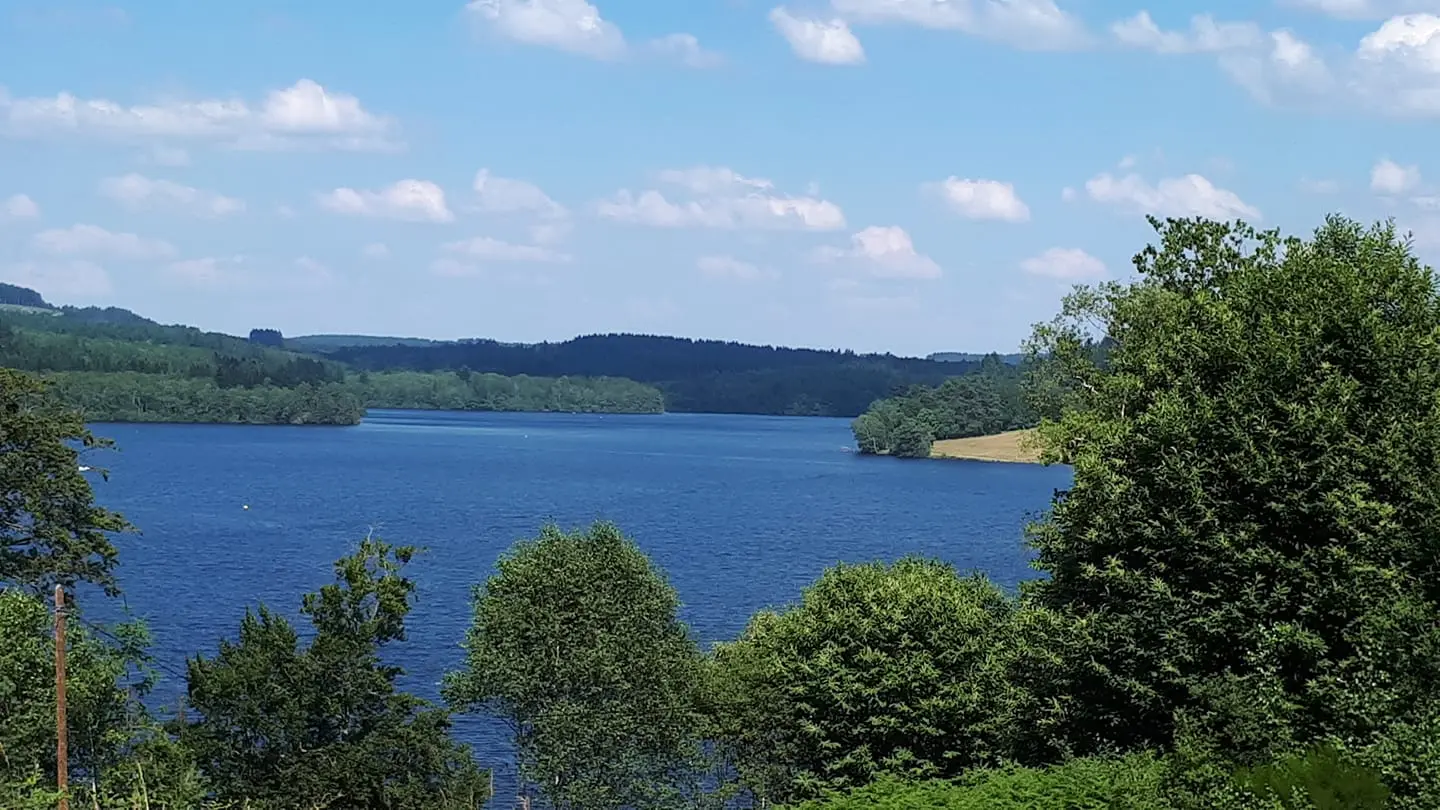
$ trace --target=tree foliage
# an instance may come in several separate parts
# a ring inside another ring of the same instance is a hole
[[[478,808],[489,798],[485,775],[475,765],[467,748],[449,739],[449,714],[394,688],[402,670],[381,660],[384,646],[404,639],[404,619],[409,611],[414,585],[401,571],[415,551],[367,537],[355,553],[335,563],[336,581],[305,597],[301,611],[313,625],[313,636],[303,646],[289,621],[263,607],[243,618],[237,642],[223,641],[214,658],[196,657],[189,664],[188,699],[192,719],[177,726],[180,741],[192,752],[218,798],[235,801],[251,799],[292,807],[326,806],[338,810],[416,810]]]
[[[955,781],[906,781],[893,776],[885,777],[866,787],[848,793],[838,794],[797,805],[794,810],[1092,810],[1169,810],[1163,794],[1163,766],[1154,756],[1137,755],[1121,759],[1082,759],[1047,768],[1011,768],[978,769]],[[1244,805],[1226,805],[1224,810],[1255,810]]]
[[[1094,665],[1079,685],[1080,727],[1091,745],[1170,745],[1177,718],[1185,717],[1223,741],[1237,759],[1272,755],[1275,747],[1333,737],[1360,745],[1427,700],[1440,677],[1436,600],[1440,590],[1440,304],[1433,277],[1392,229],[1331,218],[1308,241],[1200,219],[1154,222],[1161,241],[1135,257],[1141,281],[1080,291],[1054,323],[1038,329],[1031,350],[1054,359],[1063,385],[1064,413],[1040,428],[1048,457],[1074,463],[1074,482],[1032,534],[1040,568],[1051,575],[1035,586],[1036,599],[1091,623]],[[1094,362],[1095,325],[1112,341],[1105,364]]]
[[[976,372],[948,380],[936,387],[912,386],[901,394],[876,401],[851,424],[860,453],[889,455],[906,458],[928,458],[934,441],[993,434],[1033,426],[1037,419],[1021,389],[1025,371],[1022,367],[1002,363],[996,355],[986,357]]]
[[[0,584],[26,588],[41,595],[57,582],[69,586],[81,580],[115,591],[116,552],[110,536],[131,528],[121,516],[94,503],[91,487],[80,468],[80,450],[109,447],[109,443],[92,435],[76,412],[58,404],[42,382],[14,370],[0,368]]]
[[[537,787],[555,807],[579,810],[676,807],[696,802],[699,716],[697,698],[701,661],[695,642],[677,618],[678,595],[642,551],[611,524],[596,524],[587,531],[569,533],[548,525],[537,538],[518,543],[498,562],[498,572],[474,593],[474,623],[466,638],[467,666],[446,678],[445,695],[452,705],[469,710],[487,709],[505,719],[513,730],[522,778]]]
[[[1046,760],[1056,752],[1044,750],[1045,708],[1026,684],[1047,669],[1047,652],[1032,646],[1049,635],[1046,619],[1037,617],[980,575],[962,577],[948,564],[909,557],[893,564],[841,565],[828,570],[804,592],[798,605],[782,613],[758,613],[738,641],[718,647],[714,659],[714,690],[720,711],[716,733],[734,754],[742,781],[759,797],[781,802],[865,784],[883,775],[925,778],[956,776],[967,769],[1012,760]]]

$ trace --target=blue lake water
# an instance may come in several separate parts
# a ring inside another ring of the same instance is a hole
[[[613,520],[665,569],[684,602],[683,617],[704,644],[735,637],[755,610],[790,603],[829,564],[921,554],[983,571],[1007,586],[1034,575],[1022,545],[1022,526],[1046,508],[1053,490],[1069,485],[1069,469],[976,462],[911,462],[855,455],[848,420],[681,414],[640,416],[373,411],[361,425],[349,428],[158,425],[98,425],[96,433],[115,439],[121,451],[93,456],[112,476],[95,484],[99,501],[124,513],[143,533],[120,538],[120,578],[129,612],[147,620],[155,637],[154,654],[167,669],[182,670],[187,655],[213,652],[220,637],[233,637],[245,608],[261,602],[294,616],[301,595],[331,581],[331,565],[371,529],[386,540],[428,548],[409,570],[417,582],[417,603],[408,623],[408,639],[388,655],[408,671],[404,687],[435,699],[441,674],[461,663],[470,588],[491,574],[497,555],[550,520],[572,529],[600,519]],[[482,763],[504,767],[509,750],[494,721],[457,717],[457,735],[473,744]],[[117,608],[82,593],[89,617],[115,617]],[[162,703],[182,693],[184,685],[168,675],[155,696]]]

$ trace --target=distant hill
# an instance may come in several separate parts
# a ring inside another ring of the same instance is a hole
[[[285,338],[285,347],[298,351],[321,352],[329,352],[347,348],[383,346],[430,346],[447,342],[421,338],[334,334],[318,334]]]
[[[926,359],[937,362],[962,363],[974,363],[982,360],[989,354],[983,353],[949,352],[938,352],[928,355]],[[1002,362],[1013,365],[1019,365],[1026,356],[1022,353],[998,354],[998,356]]]
[[[46,302],[42,295],[33,289],[11,284],[0,282],[0,306],[12,311],[54,311],[56,308]]]
[[[917,385],[931,386],[981,370],[980,355],[941,354],[928,359],[638,334],[593,334],[553,343],[522,344],[483,339],[444,341],[420,338],[345,334],[318,334],[286,338],[274,329],[255,329],[248,339],[177,325],[163,325],[120,307],[55,307],[33,290],[6,284],[0,290],[0,307],[8,307],[14,318],[35,318],[35,314],[59,315],[46,326],[16,322],[13,326],[65,335],[75,346],[70,366],[35,370],[120,371],[152,361],[141,358],[143,344],[186,347],[189,370],[167,368],[166,373],[229,375],[231,358],[260,367],[279,384],[292,385],[305,379],[344,381],[350,372],[453,372],[465,381],[473,374],[552,379],[608,378],[634,381],[662,391],[666,411],[856,417],[876,400],[900,394]],[[567,393],[557,387],[556,402],[546,404],[539,389],[529,398],[545,408],[575,410]],[[84,341],[106,341],[103,352],[135,357],[125,361],[96,359],[102,347],[83,348]],[[36,346],[27,362],[38,362],[41,350]],[[159,364],[181,362],[177,354]],[[219,354],[194,354],[197,349]],[[323,357],[323,365],[308,364]]]
[[[667,410],[692,412],[857,416],[873,402],[917,384],[931,385],[979,369],[979,362],[946,362],[881,354],[755,345],[733,342],[635,334],[597,334],[554,343],[508,344],[492,340],[466,340],[415,345],[352,346],[326,351],[327,356],[362,370],[460,371],[548,377],[620,377],[657,385],[665,393]]]

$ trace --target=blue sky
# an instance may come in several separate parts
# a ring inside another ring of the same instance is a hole
[[[134,0],[110,6],[11,0],[0,5],[0,279],[35,287],[59,303],[123,305],[160,320],[240,333],[262,325],[290,333],[343,332],[534,341],[595,332],[630,331],[916,354],[940,350],[1012,350],[1073,283],[1125,276],[1150,233],[1143,214],[1239,217],[1290,231],[1309,231],[1331,210],[1368,220],[1395,217],[1430,262],[1440,258],[1440,193],[1432,183],[1440,108],[1440,0],[1291,0],[1151,5],[1111,0],[646,0],[416,0],[405,4],[259,0],[237,4]]]

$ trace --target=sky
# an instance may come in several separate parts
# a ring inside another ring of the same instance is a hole
[[[1149,6],[1126,0],[492,0],[406,2],[121,0],[116,5],[0,0],[0,280],[34,287],[57,303],[123,306],[158,320],[241,334],[252,328],[534,342],[602,332],[635,332],[917,355],[937,351],[1013,351],[1074,284],[1134,277],[1131,259],[1153,236],[1144,215],[1217,217],[1306,234],[1334,211],[1369,222],[1393,217],[1430,264],[1440,260],[1440,0],[1178,0]]]

